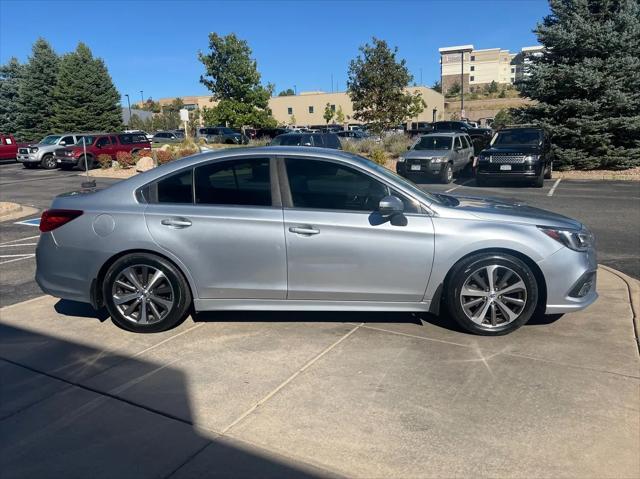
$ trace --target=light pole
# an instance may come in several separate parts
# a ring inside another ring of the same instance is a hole
[[[294,95],[297,95],[297,87],[294,83],[293,87],[294,85]]]
[[[128,94],[125,94],[125,95],[127,99],[128,108],[129,116],[127,124],[128,127],[130,127],[131,121],[131,110],[130,99]]]
[[[141,98],[141,107],[144,107],[144,101],[143,90],[140,90]]]

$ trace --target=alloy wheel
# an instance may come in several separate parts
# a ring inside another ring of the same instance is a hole
[[[50,155],[46,157],[45,158],[44,164],[45,162],[45,168],[50,169],[52,169],[56,167],[57,165],[55,158],[51,155]]]
[[[473,271],[466,279],[460,292],[460,300],[462,309],[467,317],[476,324],[491,328],[502,327],[518,319],[525,308],[527,301],[527,288],[525,283],[519,275],[512,269],[502,265],[492,264]]]
[[[160,269],[147,265],[131,265],[119,273],[112,286],[112,300],[119,313],[126,319],[136,324],[148,325],[156,323],[166,318],[173,308],[176,297],[172,286],[168,278]]]

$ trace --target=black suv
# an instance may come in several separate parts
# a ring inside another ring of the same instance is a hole
[[[545,131],[541,128],[535,127],[514,127],[499,130],[492,139],[489,147],[481,152],[478,158],[476,175],[477,184],[481,186],[491,179],[522,179],[531,181],[537,187],[542,187],[545,179],[550,179],[552,175],[553,161],[549,138]]]
[[[310,146],[337,149],[341,149],[341,144],[338,136],[334,133],[288,133],[278,136],[273,139],[270,145],[274,146],[278,145],[283,146]]]

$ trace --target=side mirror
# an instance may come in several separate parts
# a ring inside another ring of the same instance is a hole
[[[67,145],[66,141],[60,141],[59,145],[64,146],[66,146]]]
[[[401,199],[397,197],[392,195],[388,195],[380,200],[378,210],[382,216],[392,216],[397,215],[402,213],[404,209],[404,205]]]

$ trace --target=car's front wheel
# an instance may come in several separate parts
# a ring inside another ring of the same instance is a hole
[[[449,163],[445,163],[447,164],[444,164],[440,173],[440,182],[444,184],[448,184],[452,182],[453,178],[453,169],[451,164]]]
[[[104,301],[114,323],[124,329],[135,332],[148,333],[164,331],[174,327],[185,319],[191,307],[192,297],[186,280],[180,271],[168,261],[156,255],[145,253],[136,253],[121,257],[112,264],[105,276],[102,287]]]
[[[483,335],[501,335],[509,333],[526,323],[535,311],[538,300],[538,286],[534,274],[526,263],[514,256],[502,253],[480,253],[469,257],[459,262],[452,270],[446,286],[445,300],[450,314],[462,328],[472,333]]]
[[[45,154],[41,161],[41,166],[46,169],[54,169],[57,167],[57,163],[53,155],[51,154]]]

